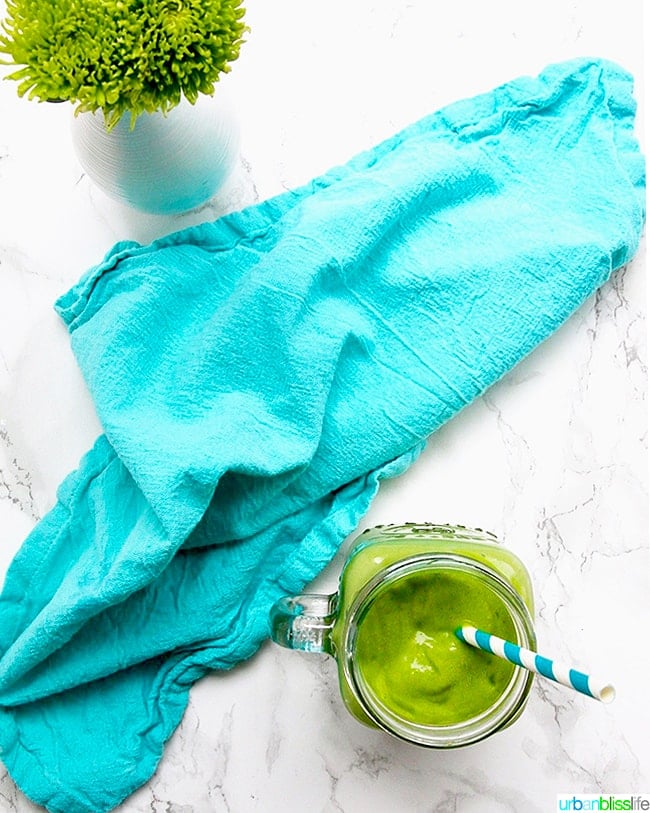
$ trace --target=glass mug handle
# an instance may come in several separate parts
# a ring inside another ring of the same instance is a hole
[[[270,612],[271,637],[274,642],[286,648],[311,652],[333,654],[331,632],[336,620],[337,594],[326,595],[322,594],[305,594],[297,596],[280,598],[273,606]]]

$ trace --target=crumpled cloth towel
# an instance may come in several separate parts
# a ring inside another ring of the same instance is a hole
[[[521,78],[486,94],[451,105],[295,191],[144,246],[121,242],[57,304],[106,433],[60,487],[57,504],[33,530],[11,565],[0,601],[0,740],[3,762],[24,793],[57,813],[97,813],[111,809],[151,776],[186,706],[190,685],[209,670],[226,669],[253,654],[268,634],[268,609],[279,596],[298,592],[323,568],[366,511],[381,479],[403,472],[423,448],[427,437],[531,351],[615,270],[633,257],[644,223],[644,164],[633,135],[632,78],[612,62],[579,60],[548,67],[538,78]]]

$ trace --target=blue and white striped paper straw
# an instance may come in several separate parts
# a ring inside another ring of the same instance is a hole
[[[615,696],[615,691],[612,685],[597,682],[590,676],[573,668],[569,668],[523,647],[471,626],[462,626],[455,630],[456,636],[466,643],[570,688],[606,703],[611,702]]]

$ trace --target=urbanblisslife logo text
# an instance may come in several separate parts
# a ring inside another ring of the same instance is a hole
[[[650,794],[597,794],[590,795],[558,794],[557,799],[557,811],[650,811]]]

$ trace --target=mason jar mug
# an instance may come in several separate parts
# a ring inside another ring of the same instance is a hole
[[[450,748],[472,744],[510,725],[523,712],[534,677],[529,671],[469,646],[457,637],[454,630],[464,625],[473,626],[534,650],[533,596],[530,578],[522,562],[488,533],[453,525],[411,524],[368,529],[356,540],[342,570],[338,591],[331,595],[307,594],[279,599],[270,613],[271,638],[278,644],[292,649],[328,653],[337,661],[340,690],[345,706],[360,721],[411,743],[434,748]]]

